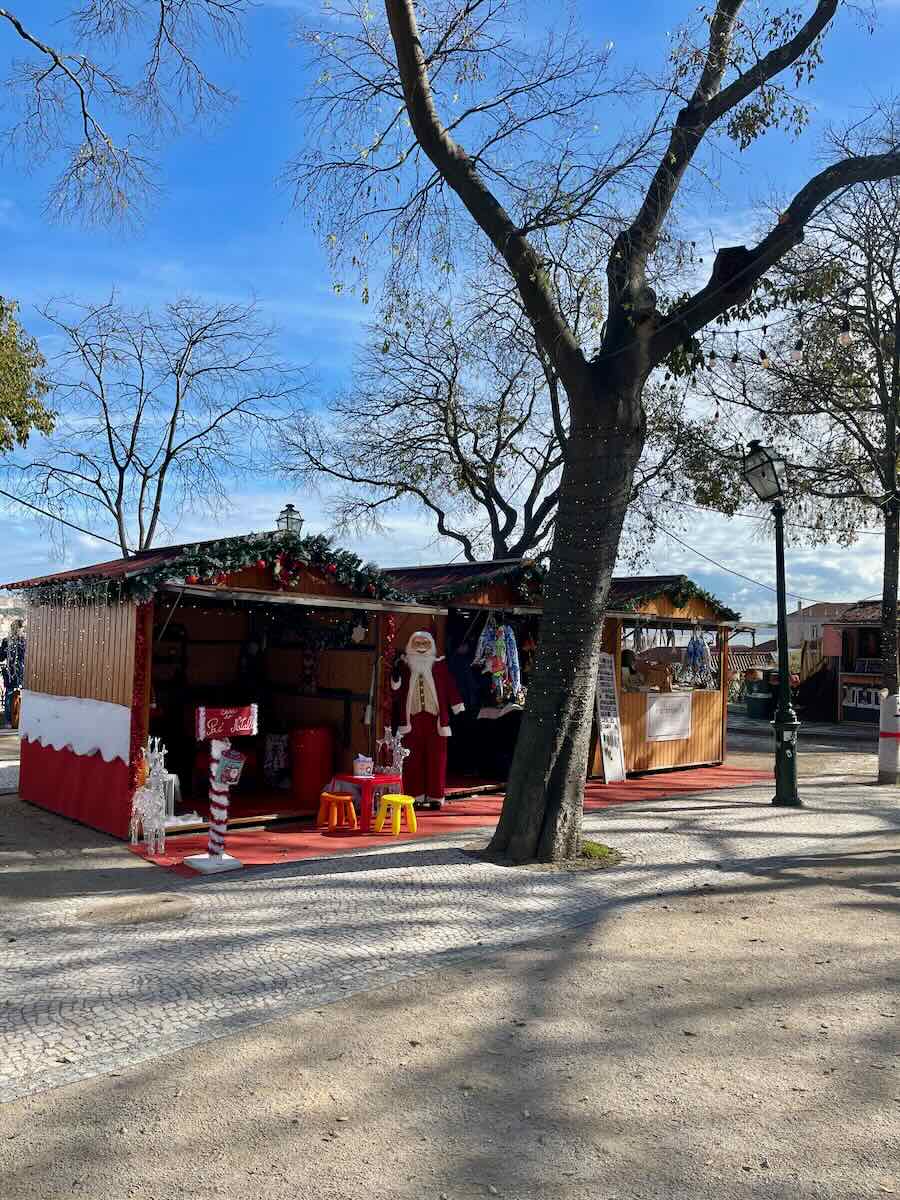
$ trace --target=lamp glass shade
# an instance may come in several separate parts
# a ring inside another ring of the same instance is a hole
[[[302,528],[303,522],[303,518],[300,513],[296,510],[293,504],[288,503],[280,513],[277,519],[277,526],[278,530],[284,533],[292,533],[299,534]]]
[[[744,477],[759,498],[764,501],[772,501],[784,495],[785,490],[786,474],[784,461],[770,448],[762,446],[758,441],[752,441],[744,457],[743,472]]]

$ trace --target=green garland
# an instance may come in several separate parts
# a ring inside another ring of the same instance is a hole
[[[496,566],[481,575],[469,576],[456,583],[444,585],[432,592],[419,594],[419,599],[426,601],[443,601],[471,592],[480,586],[503,581],[508,575],[517,574],[516,587],[521,599],[528,604],[540,604],[540,593],[546,578],[546,568],[526,560],[521,563],[511,563],[506,570],[498,571]],[[657,586],[649,587],[647,592],[634,597],[616,607],[621,611],[634,612],[642,602],[661,594],[665,595],[678,607],[684,607],[692,598],[708,604],[723,620],[739,620],[740,614],[724,605],[712,594],[695,584],[687,576],[680,576],[676,582],[662,589]]]
[[[352,552],[334,547],[327,536],[319,534],[301,537],[294,534],[264,533],[224,539],[187,546],[163,561],[153,561],[143,568],[138,557],[124,579],[99,579],[95,576],[87,576],[36,587],[25,592],[31,604],[59,606],[74,603],[114,603],[123,601],[148,602],[163,585],[170,582],[214,586],[224,583],[228,576],[255,565],[273,569],[284,591],[292,591],[301,567],[314,567],[358,596],[384,600],[406,601],[411,598],[392,587],[376,565],[364,562]]]
[[[498,570],[496,564],[482,575],[471,575],[455,583],[449,583],[431,591],[418,593],[416,598],[423,602],[437,602],[466,594],[481,586],[507,581],[507,576],[517,574],[515,585],[520,599],[525,603],[531,605],[540,602],[540,592],[547,572],[536,563],[524,560],[520,562],[510,563],[504,570]]]

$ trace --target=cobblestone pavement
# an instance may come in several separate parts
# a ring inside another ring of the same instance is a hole
[[[482,862],[465,851],[465,837],[215,878],[187,880],[158,871],[144,871],[145,890],[107,897],[69,895],[13,909],[0,917],[0,1102],[118,1069],[283,1016],[593,920],[605,908],[748,876],[846,845],[865,850],[866,841],[900,833],[900,803],[896,792],[827,777],[807,786],[805,810],[772,809],[770,785],[630,806],[588,818],[587,830],[624,851],[626,862],[609,871],[510,870]]]
[[[17,791],[19,772],[19,739],[18,732],[6,729],[0,729],[0,794]]]

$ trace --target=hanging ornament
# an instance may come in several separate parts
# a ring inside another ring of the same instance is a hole
[[[256,567],[261,570],[263,570],[266,568],[267,564],[265,559],[259,558],[256,563]]]

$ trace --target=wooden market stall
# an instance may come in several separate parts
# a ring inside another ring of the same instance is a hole
[[[613,578],[602,636],[602,649],[613,657],[625,771],[635,773],[723,762],[727,725],[728,637],[738,615],[680,574]],[[511,559],[486,562],[385,569],[393,585],[430,603],[447,606],[447,654],[451,665],[461,646],[470,650],[482,622],[495,614],[502,623],[509,622],[528,656],[522,667],[526,676],[540,647],[541,575],[528,560]],[[486,723],[470,710],[460,723],[464,736],[451,745],[451,764],[460,782],[467,772],[476,778],[488,776],[485,765],[494,765],[494,777],[504,780],[521,719],[512,706],[499,705],[507,711]],[[709,669],[693,668],[684,661],[691,642],[706,641]],[[472,754],[481,741],[472,726],[489,729],[497,753],[472,762]],[[602,776],[601,746],[596,738],[590,774]],[[623,671],[623,655],[636,669]]]
[[[372,754],[377,736],[390,718],[388,675],[395,651],[416,628],[426,628],[442,639],[446,610],[402,596],[379,571],[321,537],[263,534],[149,551],[129,558],[7,585],[22,592],[29,603],[29,646],[23,695],[20,792],[24,799],[119,837],[127,836],[131,800],[148,737],[161,737],[168,751],[168,768],[177,776],[183,809],[205,820],[208,756],[193,733],[197,707],[258,705],[260,735],[240,741],[248,762],[232,803],[232,823],[314,812],[320,791],[335,771],[348,771],[356,754]]]

